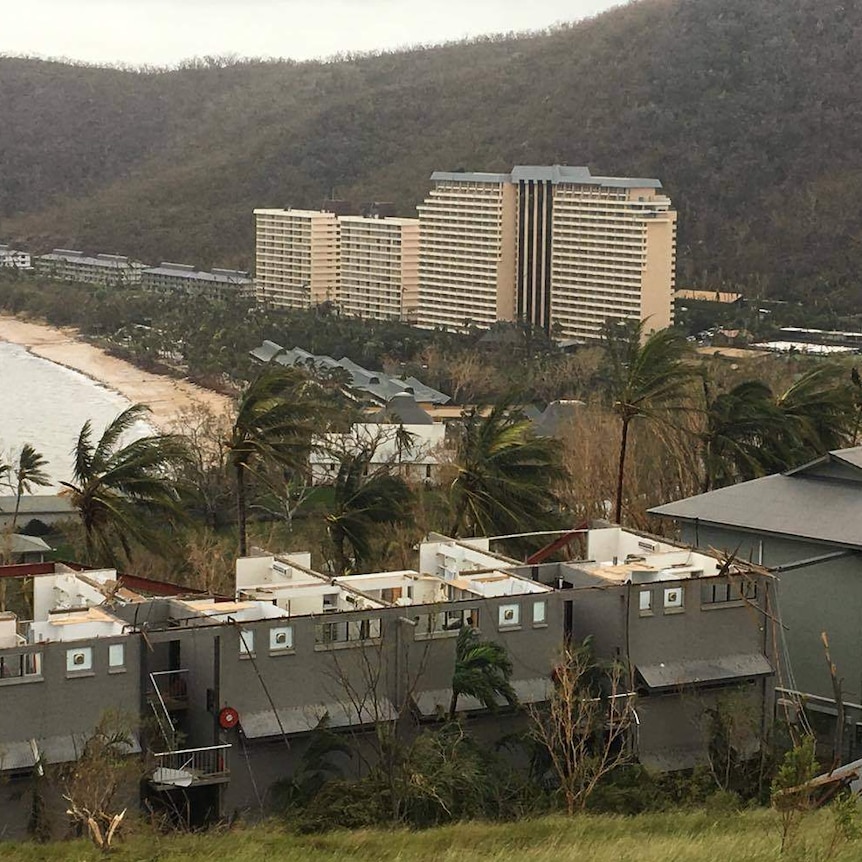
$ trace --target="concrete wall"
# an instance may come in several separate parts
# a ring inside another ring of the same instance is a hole
[[[782,668],[781,679],[786,687],[829,698],[834,696],[820,635],[827,631],[833,659],[843,680],[844,700],[862,703],[862,626],[859,621],[859,610],[862,606],[862,562],[858,556],[849,556],[778,574],[776,593],[792,668]],[[685,541],[732,552],[738,548],[737,555],[768,567],[787,564],[817,557],[840,549],[826,545],[780,537],[705,526],[684,524],[681,530]]]

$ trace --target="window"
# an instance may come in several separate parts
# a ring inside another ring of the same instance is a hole
[[[756,582],[747,580],[741,580],[734,582],[702,583],[701,588],[701,605],[717,605],[740,602],[745,599],[752,600],[756,598]]]
[[[532,616],[532,623],[534,627],[538,626],[542,626],[546,624],[546,603],[543,599],[542,601],[536,601],[533,603]]]
[[[238,629],[239,637],[239,652],[241,658],[248,657],[254,655],[254,631],[245,629]]]
[[[329,622],[318,625],[315,629],[315,642],[317,646],[327,646],[341,644],[346,646],[351,645],[356,645],[379,638],[381,633],[381,618],[368,618],[360,620]]]
[[[16,680],[30,677],[41,678],[41,653],[27,652],[29,653],[6,654],[0,657],[0,683],[6,680]]]
[[[93,666],[92,651],[92,647],[82,647],[80,648],[67,650],[67,673],[86,672],[92,670]]]
[[[414,616],[416,623],[415,632],[416,638],[452,635],[457,635],[458,631],[465,626],[479,628],[479,614],[476,608],[442,611],[435,613]]]
[[[285,626],[270,629],[270,652],[281,652],[293,649],[293,631],[292,626]]]
[[[639,612],[643,615],[647,615],[652,613],[652,590],[641,590],[639,593]]]
[[[498,627],[502,628],[511,627],[516,627],[520,625],[520,605],[516,604],[508,604],[504,605],[500,605],[498,609]]]
[[[109,668],[114,669],[123,668],[125,663],[124,658],[124,644],[120,643],[118,644],[111,644],[109,647]]]
[[[664,610],[679,610],[683,609],[684,591],[680,585],[675,587],[664,588]]]

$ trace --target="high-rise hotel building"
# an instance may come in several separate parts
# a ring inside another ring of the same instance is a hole
[[[420,230],[420,263],[418,325],[427,328],[462,329],[470,325],[486,328],[499,320],[514,319],[516,189],[509,174],[436,172],[432,176],[434,187],[423,204],[418,207]]]
[[[509,174],[465,173],[433,173],[434,188],[420,209],[420,279],[418,325],[456,329],[471,324],[486,328],[498,320],[523,320],[548,332],[583,341],[597,340],[607,319],[645,320],[650,331],[671,325],[675,261],[676,214],[657,179],[594,177],[586,167],[547,166],[518,166]]]
[[[413,323],[418,302],[419,262],[419,220],[360,216],[340,216],[339,220],[340,234],[340,277],[336,303],[343,313],[354,316],[380,320],[402,320]]]
[[[303,308],[325,302],[333,302],[345,314],[381,320],[414,320],[418,297],[419,261],[419,220],[365,216],[337,215],[333,212],[289,209],[256,209],[256,294],[259,302],[278,307]]]
[[[256,209],[254,213],[256,222],[256,268],[255,289],[258,302],[276,307],[305,308],[324,302],[336,300],[339,277],[339,230],[337,217],[329,212],[293,209]]]

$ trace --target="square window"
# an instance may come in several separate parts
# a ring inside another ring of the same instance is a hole
[[[124,666],[124,644],[111,644],[109,647],[109,668],[120,668]]]
[[[241,657],[246,657],[254,654],[254,631],[248,630],[238,629],[239,635],[239,651]]]
[[[639,611],[643,614],[650,613],[652,609],[651,605],[652,603],[652,590],[641,590],[639,593]]]
[[[664,589],[664,609],[683,609],[683,602],[684,592],[682,586],[678,586]]]
[[[293,648],[293,633],[292,626],[274,628],[270,630],[270,651],[273,652],[289,650]]]
[[[517,604],[509,604],[507,605],[501,605],[498,610],[498,623],[499,627],[510,627],[520,625],[520,606]]]
[[[533,624],[534,626],[546,624],[546,603],[543,599],[542,601],[535,601],[533,604]]]
[[[91,647],[82,647],[80,648],[67,650],[67,672],[73,672],[88,671],[92,670],[93,664]]]

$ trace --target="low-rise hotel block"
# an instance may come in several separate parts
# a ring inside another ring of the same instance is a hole
[[[142,264],[125,256],[112,254],[98,254],[92,257],[80,251],[65,249],[54,249],[52,253],[33,257],[33,265],[36,273],[50,278],[74,282],[88,283],[103,286],[128,286],[140,284]]]
[[[254,292],[253,280],[247,271],[214,268],[211,272],[199,271],[191,265],[163,262],[157,267],[144,268],[141,272],[141,285],[143,289],[166,294],[190,296],[205,296],[226,299],[238,296],[253,296]]]

